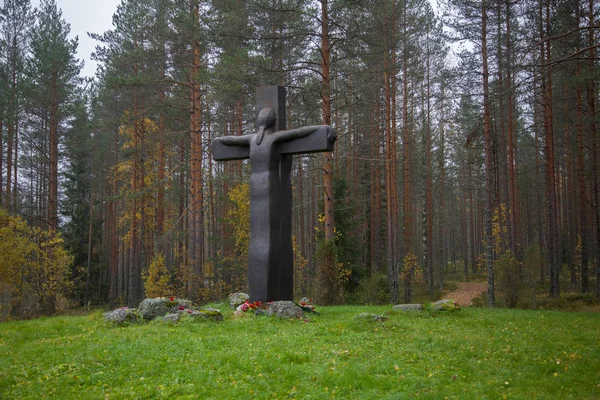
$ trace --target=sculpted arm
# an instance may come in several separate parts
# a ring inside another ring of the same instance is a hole
[[[290,141],[294,139],[304,137],[309,135],[317,131],[322,129],[327,131],[327,137],[330,142],[334,142],[336,137],[335,131],[331,126],[325,125],[318,125],[314,126],[308,126],[290,130],[276,132],[277,137],[276,138],[276,142],[285,142]]]
[[[238,146],[249,147],[252,136],[254,136],[252,133],[247,135],[237,136],[231,135],[221,136],[214,139],[213,140],[217,141],[225,145],[232,146]]]

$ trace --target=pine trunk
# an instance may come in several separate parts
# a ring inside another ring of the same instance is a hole
[[[411,232],[412,234],[412,223],[411,219],[412,215],[412,195],[411,178],[412,164],[411,153],[412,151],[411,138],[409,127],[408,109],[409,105],[408,100],[409,95],[408,90],[408,52],[407,37],[407,16],[406,3],[404,3],[403,14],[403,45],[404,49],[403,56],[403,120],[404,154],[404,246],[405,255],[412,251]],[[404,297],[405,303],[412,303],[412,282],[414,278],[414,272],[411,267],[408,271],[404,270]]]
[[[370,181],[371,197],[371,216],[370,220],[371,228],[370,246],[371,266],[371,276],[375,273],[379,273],[381,268],[379,255],[380,243],[381,242],[380,235],[380,195],[381,191],[380,186],[380,130],[379,115],[380,111],[379,100],[380,99],[376,98],[372,113],[371,140],[371,158],[372,160],[370,172],[371,177]]]
[[[592,172],[593,180],[593,200],[596,231],[596,279],[597,283],[596,292],[596,296],[600,299],[600,260],[600,222],[600,190],[599,181],[600,167],[599,163],[600,153],[599,139],[596,123],[596,100],[597,96],[596,85],[596,81],[592,78],[588,80],[587,90],[587,94],[590,118],[590,129],[593,146],[592,147],[592,160],[593,168]],[[594,0],[589,0],[588,5],[588,36],[589,58],[589,69],[590,76],[595,76],[593,75],[596,65],[596,50],[597,44],[595,40],[594,23]]]
[[[485,171],[485,189],[486,193],[485,200],[485,230],[486,252],[487,276],[488,287],[487,291],[489,307],[495,307],[495,295],[493,262],[492,225],[492,194],[494,190],[493,186],[492,163],[492,148],[491,121],[489,97],[489,77],[488,66],[487,43],[487,1],[483,1],[482,6],[482,32],[481,42],[482,48],[483,76],[484,128]]]
[[[575,181],[574,178],[572,156],[572,137],[571,126],[568,119],[565,118],[564,124],[565,162],[565,178],[563,181],[564,215],[563,219],[567,230],[568,256],[568,264],[570,279],[570,288],[574,291],[577,287],[577,275],[574,257],[577,245],[576,232],[576,223],[577,219],[574,213],[574,200],[576,192],[574,185]],[[563,87],[563,94],[564,116],[569,115],[569,109],[567,100],[569,93],[566,82]]]
[[[426,269],[428,292],[430,296],[433,296],[434,286],[433,251],[433,178],[432,155],[432,143],[431,120],[431,106],[430,102],[431,98],[430,93],[431,86],[430,77],[430,69],[428,63],[427,72],[427,110],[426,147],[425,151],[426,161],[426,202],[424,210],[426,215],[425,222],[425,229],[424,238],[426,245],[424,246],[425,258],[424,265]]]
[[[440,193],[439,224],[438,261],[439,269],[438,268],[439,290],[444,291],[444,275],[446,266],[445,251],[445,245],[444,241],[445,235],[445,171],[445,121],[444,97],[445,93],[444,86],[442,86],[441,104],[442,121],[440,129],[440,142],[439,155],[440,181],[439,185]]]
[[[518,220],[518,212],[516,198],[516,186],[515,182],[516,158],[516,142],[514,108],[512,73],[511,27],[510,23],[511,19],[510,0],[506,0],[506,57],[508,64],[506,69],[507,115],[507,130],[508,136],[507,140],[508,162],[508,173],[509,177],[508,182],[509,204],[509,219],[511,230],[509,233],[510,237],[511,250],[516,256],[518,247],[518,230],[517,226]]]
[[[321,52],[322,58],[321,71],[322,77],[321,88],[322,110],[322,123],[325,125],[331,125],[331,98],[330,75],[330,46],[329,29],[328,6],[328,0],[321,0]],[[328,241],[334,238],[334,205],[333,182],[333,154],[325,151],[323,161],[323,176],[324,198],[325,228],[325,240]]]
[[[156,222],[156,236],[159,241],[163,242],[165,214],[165,194],[166,178],[165,180],[166,164],[165,143],[166,131],[165,114],[164,107],[166,107],[166,93],[164,89],[159,93],[159,98],[161,106],[161,111],[159,117],[159,136],[158,165],[157,178],[158,184],[157,199]],[[162,54],[161,69],[161,79],[165,79],[166,75],[166,50],[163,46]],[[166,243],[162,243],[162,252],[166,257]]]
[[[471,168],[472,161],[471,157],[472,151],[470,147],[466,150],[468,151],[467,164],[467,186],[469,202],[469,228],[470,246],[471,268],[474,274],[477,270],[476,247],[475,238],[475,231],[476,227],[475,222],[476,211],[473,197],[472,176],[472,166]]]
[[[185,182],[185,170],[183,166],[185,165],[185,151],[186,145],[184,139],[180,139],[178,153],[179,159],[179,176],[178,185],[179,189],[178,204],[179,228],[179,232],[185,232],[186,223],[185,208],[186,189]],[[184,238],[181,234],[178,238],[177,250],[178,258],[178,262],[183,265],[185,264],[185,243]]]
[[[463,189],[460,194],[461,222],[462,233],[461,236],[462,251],[463,263],[463,269],[466,281],[470,280],[469,279],[468,250],[467,231],[468,222],[467,205],[466,207],[467,200],[466,187],[467,173],[466,162],[464,159],[461,163],[461,175],[462,185]]]
[[[213,239],[209,246],[208,253],[209,259],[214,260],[217,254],[216,244],[214,238],[216,238],[217,232],[216,212],[215,201],[216,194],[214,189],[213,176],[213,164],[212,157],[207,157],[208,165],[208,184],[209,200],[209,228],[208,233],[209,237]],[[208,143],[211,143],[212,139],[211,121],[209,120],[207,124],[208,136]],[[216,277],[216,272],[212,279]]]
[[[585,156],[583,136],[583,100],[582,91],[579,87],[577,90],[577,169],[578,191],[578,209],[579,229],[578,240],[580,248],[580,260],[581,290],[584,294],[590,292],[589,282],[588,253],[587,207],[585,168],[584,158]],[[580,67],[578,64],[577,71],[577,75],[580,75]]]
[[[386,48],[384,54],[384,81],[385,103],[385,149],[386,153],[385,162],[386,209],[386,256],[387,274],[390,298],[391,303],[397,303],[399,291],[398,284],[398,275],[396,271],[394,252],[395,247],[394,242],[394,206],[396,199],[394,188],[394,183],[393,170],[395,167],[393,152],[393,143],[395,142],[392,131],[392,104],[390,64],[389,60],[390,48]]]
[[[201,67],[201,54],[200,43],[195,39],[192,44],[193,52],[193,63],[190,72],[190,139],[191,143],[190,154],[190,217],[189,224],[190,224],[188,257],[191,270],[198,276],[202,276],[203,248],[204,229],[203,222],[203,171],[202,167],[203,157],[203,149],[201,128],[202,120],[201,87],[199,80],[199,76]],[[200,15],[199,4],[195,3],[193,11],[194,22],[199,21]]]
[[[555,161],[554,150],[554,144],[552,94],[552,79],[550,41],[546,41],[542,46],[543,57],[542,64],[547,65],[546,69],[542,70],[543,76],[542,83],[544,91],[544,151],[546,166],[546,180],[547,190],[546,194],[547,210],[547,219],[548,229],[547,246],[549,254],[550,290],[550,297],[557,298],[560,296],[558,250],[558,243],[557,206]],[[550,23],[550,6],[549,1],[546,4],[546,35],[549,31]]]
[[[130,210],[131,216],[129,239],[129,271],[127,295],[128,300],[127,302],[129,307],[136,307],[139,302],[139,280],[138,278],[140,274],[138,260],[138,225],[137,221],[138,207],[137,199],[138,183],[138,153],[139,149],[138,136],[138,124],[135,120],[134,125],[133,147],[135,152],[132,166],[131,189],[131,193],[133,197]],[[134,115],[137,115],[136,101],[134,98]]]
[[[52,81],[52,94],[50,111],[49,132],[49,171],[48,204],[48,220],[49,228],[55,232],[58,228],[58,127],[59,123],[58,118],[58,107],[57,78],[55,72]]]
[[[16,61],[14,56],[12,57],[11,74],[11,107],[9,107],[8,127],[7,132],[8,135],[7,140],[7,154],[6,177],[6,208],[8,212],[12,211],[11,199],[12,181],[13,157],[15,136],[16,134],[16,127],[18,119],[18,107],[16,94],[17,80]],[[16,43],[13,46],[13,52],[16,52]]]

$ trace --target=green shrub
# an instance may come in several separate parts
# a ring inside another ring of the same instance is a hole
[[[371,276],[362,280],[359,287],[359,294],[358,299],[361,304],[374,305],[389,304],[389,296],[387,280],[387,275],[380,273],[373,273]]]
[[[519,286],[521,278],[521,263],[516,258],[512,252],[506,251],[501,255],[499,259],[495,261],[494,266],[497,276],[497,281],[498,289],[501,295],[501,299],[505,305],[511,308],[515,308],[519,299]]]
[[[319,242],[316,253],[317,277],[316,285],[317,293],[317,303],[320,305],[329,305],[341,303],[343,300],[343,295],[344,271],[337,262],[337,250],[334,240],[324,241]]]

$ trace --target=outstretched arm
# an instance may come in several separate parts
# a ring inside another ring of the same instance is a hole
[[[222,136],[212,139],[221,143],[228,146],[240,146],[249,147],[251,139],[254,134],[250,134],[246,135],[239,136],[231,135]]]
[[[231,160],[248,159],[250,155],[250,141],[253,135],[246,135],[240,136],[228,135],[215,138],[212,141],[210,147],[213,157],[215,161],[222,161]]]
[[[290,141],[294,139],[304,137],[309,135],[315,132],[320,129],[327,130],[327,137],[330,142],[334,142],[336,137],[334,129],[327,125],[318,125],[314,126],[308,126],[290,130],[275,132],[276,137],[275,142],[285,142]]]

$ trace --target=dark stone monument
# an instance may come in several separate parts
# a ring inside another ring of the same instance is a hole
[[[336,137],[334,130],[327,125],[309,126],[286,131],[285,88],[277,86],[265,86],[257,89],[257,133],[239,136],[232,135],[215,138],[210,145],[214,160],[219,161],[250,159],[252,170],[250,180],[250,241],[248,255],[249,294],[252,301],[265,301],[293,300],[293,257],[291,237],[292,195],[291,177],[292,155],[332,151]]]

